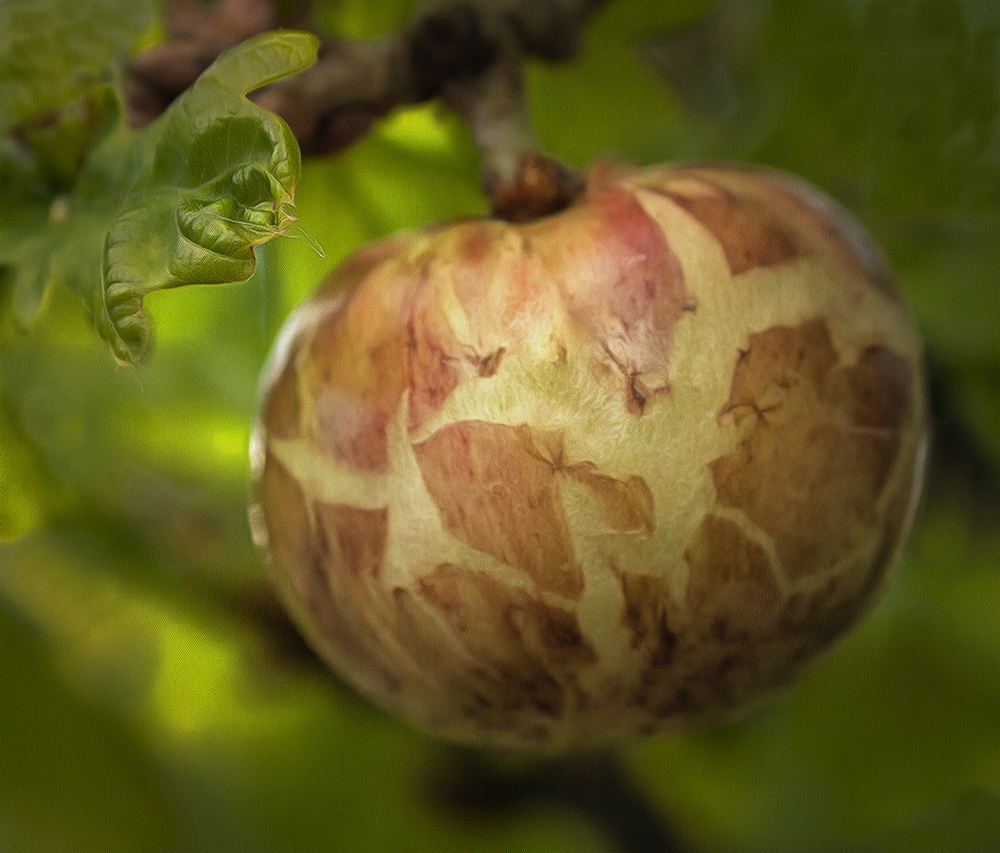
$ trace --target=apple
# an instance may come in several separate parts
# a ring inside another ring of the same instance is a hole
[[[319,655],[363,694],[430,730],[463,743],[559,752],[731,720],[794,679],[875,603],[903,541],[918,497],[927,432],[921,338],[876,246],[856,222],[819,190],[786,174],[731,163],[593,168],[581,198],[563,211],[521,225],[486,218],[439,224],[364,247],[339,267],[287,321],[264,375],[260,414],[253,441],[254,530],[288,610]]]

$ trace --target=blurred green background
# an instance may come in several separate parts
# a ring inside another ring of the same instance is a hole
[[[362,243],[423,221],[484,213],[476,152],[463,125],[433,104],[394,114],[351,150],[305,165],[296,200],[300,227],[311,238],[281,238],[260,250],[258,273],[247,283],[164,292],[148,299],[155,340],[144,365],[117,368],[73,295],[56,287],[26,334],[4,326],[0,338],[0,850],[15,853],[295,851],[615,851],[602,813],[560,793],[560,779],[532,787],[540,771],[530,760],[469,756],[415,733],[340,687],[304,652],[272,603],[247,525],[248,447],[259,369],[284,318],[330,267]],[[613,0],[591,22],[583,52],[574,63],[528,67],[532,109],[548,152],[579,167],[605,155],[643,163],[702,157],[757,161],[801,173],[843,201],[884,245],[927,341],[935,401],[935,440],[926,496],[910,542],[884,601],[803,683],[737,725],[683,737],[663,737],[625,748],[618,757],[630,783],[695,851],[859,851],[983,853],[1000,849],[1000,4],[992,0],[762,0],[755,2]],[[349,1],[317,5],[317,18],[332,31],[366,37],[400,25],[413,3]]]

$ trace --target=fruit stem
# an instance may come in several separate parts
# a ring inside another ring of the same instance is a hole
[[[585,185],[582,177],[564,165],[540,153],[540,145],[528,112],[521,70],[523,50],[508,33],[501,33],[497,38],[493,58],[478,74],[449,81],[442,88],[441,97],[465,119],[482,154],[481,182],[491,201],[493,214],[509,221],[525,222],[565,209],[582,191]]]

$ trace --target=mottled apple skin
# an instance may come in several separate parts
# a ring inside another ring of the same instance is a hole
[[[816,189],[784,174],[725,164],[693,164],[644,169],[595,169],[583,198],[563,212],[526,224],[473,220],[427,228],[364,248],[339,267],[288,322],[272,354],[252,450],[255,480],[254,528],[285,602],[309,641],[334,669],[370,697],[438,734],[467,743],[557,752],[731,719],[794,678],[872,605],[901,546],[917,500],[926,430],[921,342],[878,251],[858,225]]]

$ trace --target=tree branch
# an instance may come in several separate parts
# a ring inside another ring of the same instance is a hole
[[[579,51],[585,23],[604,0],[470,0],[425,3],[401,29],[369,41],[326,36],[316,65],[254,94],[255,101],[284,118],[294,133],[305,156],[329,154],[349,146],[369,131],[372,123],[395,108],[439,97],[465,118],[483,155],[482,181],[497,214],[513,220],[532,219],[566,206],[582,189],[582,180],[568,169],[542,156],[527,112],[521,76],[523,58],[534,55],[552,61],[569,59]],[[149,121],[193,81],[224,48],[259,32],[291,21],[280,19],[266,0],[221,0],[210,12],[196,12],[185,1],[171,6],[170,30],[176,38],[137,57],[131,65],[132,80],[126,92],[132,125]]]
[[[426,794],[439,806],[469,817],[493,818],[499,814],[540,807],[570,810],[602,832],[620,853],[684,853],[687,849],[652,801],[631,776],[616,753],[604,752],[574,756],[511,768],[489,761],[476,751],[455,749],[446,753],[448,761],[427,779]]]

